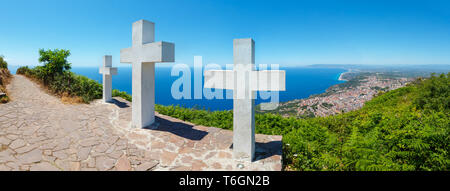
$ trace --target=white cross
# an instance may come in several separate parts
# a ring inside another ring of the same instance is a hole
[[[125,63],[132,63],[132,127],[143,128],[154,123],[155,117],[155,62],[174,62],[174,49],[175,45],[173,43],[163,42],[154,42],[154,23],[144,20],[140,20],[132,23],[132,47],[123,49],[120,52],[120,62]]]
[[[112,67],[112,56],[108,55],[104,55],[106,56],[103,56],[103,67],[100,67],[99,72],[103,77],[103,101],[106,102],[111,102],[112,100],[112,75],[117,75],[117,69],[118,68]]]
[[[255,135],[254,102],[256,91],[285,91],[285,71],[281,70],[269,70],[255,71],[254,58],[255,58],[254,49],[254,41],[251,39],[234,39],[233,44],[234,63],[233,70],[209,70],[205,71],[205,88],[229,89],[233,91],[233,154],[235,158],[248,160],[252,161],[254,159],[255,147]]]

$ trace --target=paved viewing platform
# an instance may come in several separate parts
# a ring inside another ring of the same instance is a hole
[[[281,136],[256,135],[256,158],[254,162],[242,161],[232,159],[232,147],[233,131],[218,128],[199,126],[157,113],[155,126],[147,129],[131,128],[131,103],[120,98],[114,98],[112,104],[105,103],[101,100],[96,100],[90,104],[65,104],[58,98],[47,93],[36,84],[23,76],[15,75],[7,88],[12,101],[0,105],[0,170],[169,170],[281,170],[282,166],[281,154],[282,150]]]

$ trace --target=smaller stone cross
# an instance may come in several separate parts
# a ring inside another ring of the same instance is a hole
[[[112,56],[110,55],[107,55],[103,56],[103,67],[100,67],[99,72],[99,73],[103,75],[103,101],[106,102],[111,102],[112,100],[112,75],[117,75],[117,68],[113,67],[112,66]]]

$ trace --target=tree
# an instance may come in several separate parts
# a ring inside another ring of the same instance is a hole
[[[63,74],[64,71],[69,70],[70,70],[72,64],[67,61],[67,57],[71,55],[69,50],[60,49],[48,50],[40,49],[39,52],[40,56],[39,58],[39,62],[44,63],[44,66],[38,68],[38,77],[42,79],[46,84],[57,75]]]

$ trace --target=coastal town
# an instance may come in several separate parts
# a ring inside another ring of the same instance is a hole
[[[346,81],[346,82],[332,86],[325,91],[327,92],[320,94],[311,96],[305,99],[298,99],[287,102],[280,103],[278,109],[272,112],[281,114],[286,117],[290,116],[305,117],[328,116],[351,111],[359,109],[363,107],[364,103],[370,100],[379,93],[393,90],[404,86],[416,78],[394,77],[389,75],[377,73],[359,73],[355,75],[355,73],[347,72],[340,75],[339,80]]]

